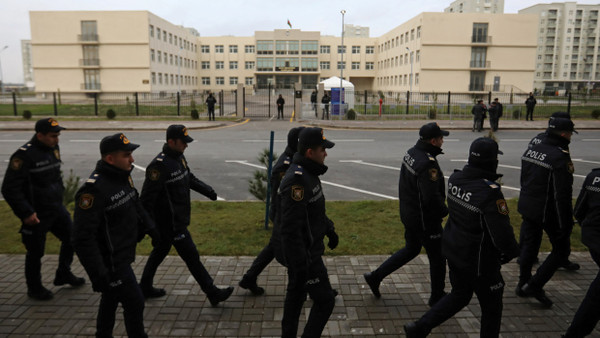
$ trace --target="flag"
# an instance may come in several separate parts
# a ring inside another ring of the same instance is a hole
[[[290,28],[291,30],[292,26],[292,25],[289,19],[287,20],[287,24]]]

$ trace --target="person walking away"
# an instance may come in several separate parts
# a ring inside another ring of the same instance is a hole
[[[483,100],[479,99],[477,102],[477,104],[472,107],[472,114],[474,117],[474,121],[472,131],[478,130],[476,131],[481,132],[483,127],[483,121],[485,117],[485,113],[487,109],[483,103]]]
[[[491,105],[489,109],[490,122],[490,126],[491,130],[495,132],[498,130],[499,124],[499,119],[502,117],[503,113],[503,106],[498,100],[498,98],[495,98]]]
[[[58,266],[53,284],[57,286],[68,284],[74,287],[82,286],[86,281],[82,278],[74,276],[71,270],[71,264],[73,260],[73,250],[70,240],[72,225],[71,215],[63,205],[64,186],[61,173],[61,160],[59,142],[60,133],[63,129],[54,118],[45,118],[37,121],[35,125],[35,133],[30,141],[20,147],[10,158],[1,187],[2,194],[14,213],[22,221],[20,230],[22,241],[26,249],[25,262],[25,275],[28,297],[38,300],[48,300],[53,298],[53,293],[43,286],[41,275],[41,260],[44,255],[47,233],[52,232],[61,242]]]

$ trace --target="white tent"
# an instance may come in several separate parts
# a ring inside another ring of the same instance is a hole
[[[342,79],[342,86],[344,90],[345,94],[344,98],[345,98],[344,102],[347,104],[348,108],[354,108],[354,85],[350,82]],[[331,91],[332,88],[340,88],[340,79],[341,78],[334,76],[320,82],[319,84],[323,84],[326,91]]]

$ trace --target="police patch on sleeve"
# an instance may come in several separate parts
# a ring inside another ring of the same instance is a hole
[[[509,214],[509,210],[506,201],[503,199],[501,199],[496,201],[497,206],[499,214],[507,215]]]
[[[21,158],[15,157],[11,160],[10,164],[10,168],[13,170],[17,171],[21,169],[23,164],[23,160]]]
[[[134,184],[131,176],[129,176],[128,179],[129,183],[132,188],[134,187]]]
[[[432,168],[428,170],[429,174],[429,177],[431,181],[437,181],[438,179],[438,170],[436,168]]]
[[[160,177],[160,171],[156,169],[151,169],[148,174],[148,178],[152,181],[157,181]]]
[[[92,207],[93,206],[94,196],[90,194],[84,194],[80,196],[78,205],[80,209],[86,210]]]
[[[575,170],[574,167],[573,163],[570,160],[567,164],[567,168],[569,173],[573,174]]]
[[[293,185],[291,189],[291,195],[292,199],[296,201],[300,201],[303,200],[304,194],[304,187],[300,185]]]

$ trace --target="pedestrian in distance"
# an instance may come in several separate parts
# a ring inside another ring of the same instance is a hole
[[[217,195],[213,188],[200,180],[191,172],[184,154],[185,150],[193,140],[188,134],[186,127],[182,125],[170,125],[166,132],[166,142],[163,146],[162,150],[148,165],[141,195],[142,204],[155,221],[161,240],[156,242],[144,269],[140,283],[141,288],[146,298],[163,297],[166,293],[165,289],[153,287],[153,280],[157,269],[173,246],[186,264],[190,272],[208,298],[212,306],[224,301],[233,293],[233,287],[219,288],[214,285],[213,280],[202,263],[197,249],[188,230],[191,209],[190,196],[191,189],[207,197],[213,201],[217,199]]]
[[[532,92],[530,92],[528,97],[525,102],[526,108],[526,121],[529,120],[533,121],[533,115],[535,106],[537,103],[537,101],[534,96]]]
[[[59,144],[59,136],[63,129],[54,118],[45,118],[37,121],[35,125],[35,133],[30,141],[20,147],[10,158],[1,188],[2,194],[15,215],[22,221],[20,230],[22,241],[27,251],[25,258],[25,273],[28,297],[39,300],[48,300],[53,298],[53,293],[43,286],[41,276],[41,260],[44,255],[47,233],[52,232],[61,242],[58,267],[55,274],[54,285],[59,286],[67,284],[77,288],[85,283],[84,279],[73,275],[71,268],[74,253],[70,240],[72,228],[72,220],[70,214],[63,205],[64,186],[61,174],[61,160]]]
[[[285,102],[285,101],[281,94],[279,94],[279,96],[276,102],[277,106],[277,113],[278,111],[277,119],[284,119],[284,115],[283,113]]]
[[[534,145],[526,150],[522,157],[521,182],[521,189],[518,204],[518,210],[521,214],[523,219],[520,235],[520,274],[516,292],[519,297],[534,297],[545,307],[550,308],[553,303],[546,295],[543,287],[551,278],[556,270],[567,260],[570,253],[570,237],[573,225],[572,188],[574,167],[568,149],[572,135],[575,131],[573,122],[566,118],[551,118],[549,124],[546,135],[539,144]],[[552,251],[533,276],[531,270],[538,253],[542,237],[542,231],[546,232],[552,245]]]
[[[142,207],[131,177],[133,159],[132,152],[140,146],[132,143],[121,132],[113,135],[104,137],[100,143],[101,160],[97,162],[96,167],[85,183],[77,192],[72,239],[74,248],[92,283],[93,290],[101,293],[96,326],[96,337],[112,337],[118,303],[122,303],[126,332],[129,337],[146,337],[143,322],[144,298],[131,266],[135,259],[136,244],[149,232],[155,241],[158,237],[154,224]]]
[[[315,90],[314,89],[311,95],[311,104],[313,109],[315,113],[315,118],[319,117],[318,116],[317,107],[317,91]]]
[[[215,121],[215,105],[217,101],[214,97],[212,93],[209,93],[209,95],[206,100],[207,107],[209,120]]]
[[[496,173],[498,162],[498,154],[502,154],[496,142],[490,138],[478,138],[470,145],[468,163],[462,170],[455,170],[448,182],[448,199],[449,217],[443,232],[443,251],[448,260],[450,281],[452,285],[452,291],[439,301],[417,321],[404,325],[406,337],[425,337],[435,328],[453,316],[470,303],[474,292],[477,296],[481,310],[481,337],[499,337],[503,306],[502,297],[505,284],[501,272],[501,265],[518,256],[519,250],[510,221],[508,208],[497,179],[502,176]]]
[[[483,121],[484,121],[487,109],[484,103],[483,104],[483,100],[479,99],[477,102],[477,104],[472,107],[472,114],[474,117],[474,121],[472,130],[473,132],[476,130],[479,132],[481,132],[483,128]]]
[[[331,286],[325,265],[322,258],[325,248],[323,240],[326,234],[329,238],[328,246],[334,250],[338,244],[338,238],[332,221],[327,217],[325,207],[325,198],[319,176],[324,174],[328,168],[324,163],[327,153],[326,149],[332,148],[334,143],[326,139],[321,128],[305,128],[299,133],[298,151],[293,157],[292,163],[282,179],[279,189],[279,205],[274,228],[276,258],[283,265],[287,267],[288,279],[282,322],[282,337],[297,337],[299,318],[308,292],[313,302],[302,337],[320,337],[335,305],[335,293]]]
[[[275,220],[275,216],[279,210],[279,200],[277,196],[277,192],[279,188],[281,180],[292,163],[292,159],[297,150],[299,133],[305,127],[294,127],[288,132],[287,141],[287,145],[283,153],[278,159],[276,163],[273,167],[270,180],[271,184],[271,205],[269,213],[269,218],[273,223]],[[240,287],[250,290],[255,295],[260,295],[264,294],[264,289],[256,284],[258,276],[268,265],[275,257],[274,246],[275,236],[272,235],[268,243],[261,251],[255,259],[252,264],[239,283]]]
[[[581,227],[581,240],[589,249],[592,258],[596,264],[600,267],[600,168],[596,168],[591,171],[585,179],[576,203],[574,210],[574,215]],[[600,319],[600,313],[598,309],[600,306],[600,271],[591,284],[568,329],[563,337],[570,338],[578,338],[590,335]]]
[[[491,104],[489,110],[490,126],[491,130],[495,132],[498,130],[499,124],[499,119],[502,117],[503,113],[503,106],[498,100],[498,98],[495,98],[493,102]]]
[[[442,153],[443,138],[449,135],[449,131],[441,130],[437,123],[433,122],[421,126],[419,133],[419,139],[414,147],[410,148],[404,156],[399,179],[399,203],[400,217],[405,228],[405,247],[395,253],[379,266],[376,270],[364,274],[365,279],[375,297],[381,298],[379,287],[383,279],[416,257],[421,251],[424,246],[430,262],[431,288],[431,296],[428,303],[431,307],[445,295],[446,260],[442,254],[442,219],[449,213],[445,203],[445,192],[446,186],[443,174],[436,157]]]
[[[327,119],[328,121],[329,119],[329,105],[331,100],[330,97],[327,92],[325,92],[323,98],[322,96],[321,103],[323,104],[322,119],[323,120]]]

